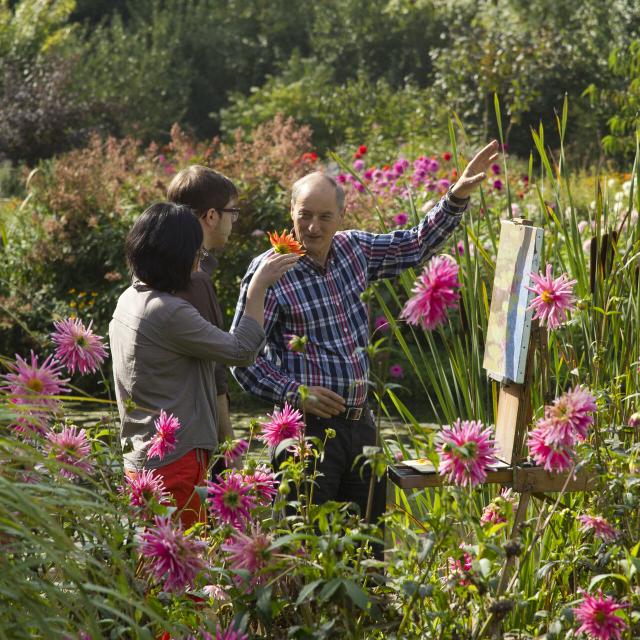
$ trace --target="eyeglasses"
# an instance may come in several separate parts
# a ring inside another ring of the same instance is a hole
[[[215,210],[219,212],[220,213],[229,213],[232,217],[232,222],[236,222],[242,209],[238,208],[233,207],[235,208],[220,208]]]

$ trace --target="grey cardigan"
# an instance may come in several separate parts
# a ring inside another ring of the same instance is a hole
[[[264,344],[264,330],[254,319],[244,316],[232,333],[225,332],[205,320],[191,304],[174,295],[149,288],[146,284],[136,282],[119,297],[109,329],[116,397],[121,423],[121,441],[124,454],[125,469],[156,468],[171,463],[195,448],[215,450],[218,446],[214,362],[231,365],[246,366],[253,363]],[[160,461],[157,457],[147,461],[146,453],[155,432],[154,422],[162,408],[180,419],[176,449]]]

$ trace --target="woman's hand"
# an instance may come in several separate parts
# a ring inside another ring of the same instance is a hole
[[[294,254],[280,254],[273,252],[264,259],[255,271],[250,284],[250,288],[254,287],[265,290],[276,282],[289,270],[297,263],[301,256]]]

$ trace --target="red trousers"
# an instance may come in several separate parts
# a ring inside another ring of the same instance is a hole
[[[156,469],[154,474],[162,479],[167,490],[174,498],[176,502],[180,519],[185,529],[190,527],[197,522],[206,522],[206,506],[202,504],[199,495],[194,490],[196,486],[204,485],[207,477],[207,472],[209,453],[206,449],[193,449],[177,460],[169,464]],[[127,470],[127,476],[135,476],[136,472]]]

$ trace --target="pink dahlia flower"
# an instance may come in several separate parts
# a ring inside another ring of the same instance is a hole
[[[492,437],[492,429],[484,427],[480,421],[462,421],[458,419],[453,425],[444,427],[438,435],[437,451],[440,457],[439,473],[445,476],[449,481],[462,486],[474,486],[482,482],[486,477],[488,467],[496,461],[496,453],[495,442]]]
[[[159,418],[154,421],[154,425],[156,429],[156,433],[153,437],[147,455],[148,460],[156,456],[161,460],[175,449],[176,445],[176,433],[181,426],[178,418],[172,414],[168,414],[161,409]]]
[[[238,459],[248,451],[248,442],[244,439],[240,439],[233,442],[225,443],[226,447],[224,449],[223,454],[224,462],[227,467],[231,467],[235,462]]]
[[[446,574],[442,577],[441,581],[444,587],[449,587],[457,585],[462,586],[466,586],[470,584],[469,577],[472,571],[472,567],[473,557],[468,552],[464,550],[464,545],[461,544],[460,547],[463,551],[462,559],[451,557],[447,557],[447,569]]]
[[[251,516],[250,511],[256,506],[255,499],[251,494],[253,484],[245,481],[242,475],[236,472],[231,472],[217,482],[208,482],[208,490],[210,502],[210,509],[212,516],[223,523],[228,524],[237,529],[242,529]]]
[[[578,634],[583,633],[595,640],[621,640],[622,634],[628,627],[627,623],[615,613],[626,606],[617,602],[614,598],[605,597],[600,590],[595,597],[583,591],[583,601],[578,607],[574,608],[575,619],[582,624],[577,630]]]
[[[52,356],[47,357],[41,365],[38,364],[38,356],[31,350],[31,364],[16,354],[16,362],[9,365],[12,372],[1,376],[6,382],[1,386],[13,396],[10,400],[16,404],[27,405],[32,408],[54,410],[59,407],[59,401],[53,397],[69,391],[65,384],[69,380],[60,378],[61,365],[54,360]]]
[[[10,425],[16,434],[26,441],[34,440],[38,436],[45,436],[49,430],[48,416],[46,413],[21,409],[21,405],[17,404],[13,398],[9,403],[11,410],[16,412],[15,418],[12,424]]]
[[[243,480],[252,487],[255,494],[261,504],[266,505],[270,504],[277,493],[277,488],[278,482],[273,471],[264,465],[260,465],[250,474],[244,474]]]
[[[298,438],[302,432],[304,427],[304,422],[302,414],[297,410],[294,409],[286,402],[282,410],[276,410],[270,417],[270,421],[265,423],[261,423],[262,432],[257,438],[272,448],[277,447],[280,443],[287,439],[294,438]]]
[[[91,328],[92,322],[86,328],[79,318],[68,318],[67,320],[54,322],[55,330],[51,335],[52,340],[57,346],[55,354],[57,359],[72,373],[78,371],[82,374],[93,373],[100,367],[107,355],[107,349],[103,342],[103,337],[94,333]]]
[[[143,470],[132,476],[125,476],[125,480],[128,486],[130,505],[135,508],[141,510],[146,518],[148,515],[148,506],[153,503],[161,504],[167,501],[170,495],[167,491],[162,478],[156,476],[155,470]]]
[[[582,441],[586,439],[589,427],[593,424],[594,419],[592,414],[597,410],[596,400],[589,390],[577,385],[573,390],[568,391],[560,397],[555,399],[552,406],[545,408],[545,423],[548,429],[548,441],[563,443],[570,446],[574,444],[576,440]]]
[[[530,277],[535,286],[526,288],[536,294],[529,308],[535,310],[534,319],[539,319],[542,326],[547,326],[548,330],[556,329],[567,317],[567,312],[575,308],[575,299],[573,295],[573,285],[578,281],[569,279],[568,275],[564,274],[554,280],[552,273],[552,264],[546,264],[546,275],[538,274],[531,274]]]
[[[508,489],[502,489],[500,495],[495,498],[484,510],[480,520],[481,524],[495,524],[507,522],[509,518],[514,512],[516,499],[511,488]]]
[[[81,472],[90,472],[93,468],[93,462],[88,458],[91,448],[84,429],[79,430],[74,426],[66,427],[60,433],[50,432],[46,435],[49,442],[47,448],[47,452],[53,455],[58,462],[67,468],[60,468],[60,475],[67,478],[72,479],[79,476]]]
[[[271,557],[270,547],[272,543],[271,537],[262,531],[256,524],[247,534],[237,531],[221,546],[222,550],[228,553],[229,566],[235,570],[247,570],[251,575],[251,584],[256,586],[260,581],[260,576],[256,575],[263,571]]]
[[[142,557],[146,560],[149,573],[159,582],[163,580],[163,589],[168,592],[181,592],[190,587],[194,587],[194,582],[199,572],[205,568],[203,553],[207,546],[206,542],[197,540],[185,535],[180,524],[171,520],[170,516],[154,516],[154,526],[147,529],[138,537],[139,550]]]
[[[578,517],[582,525],[580,528],[583,532],[592,532],[606,542],[614,541],[617,537],[618,533],[614,527],[604,518],[600,516],[582,515]]]
[[[538,421],[538,426],[529,433],[529,438],[527,443],[530,454],[536,464],[551,472],[561,472],[570,470],[574,453],[572,446],[549,438],[549,428],[545,419]]]
[[[400,315],[401,318],[406,319],[408,323],[416,326],[420,323],[424,329],[431,330],[445,321],[448,309],[456,307],[459,296],[457,289],[461,286],[458,277],[458,264],[448,256],[436,256],[430,261],[416,281],[412,290],[413,295],[406,303]]]

